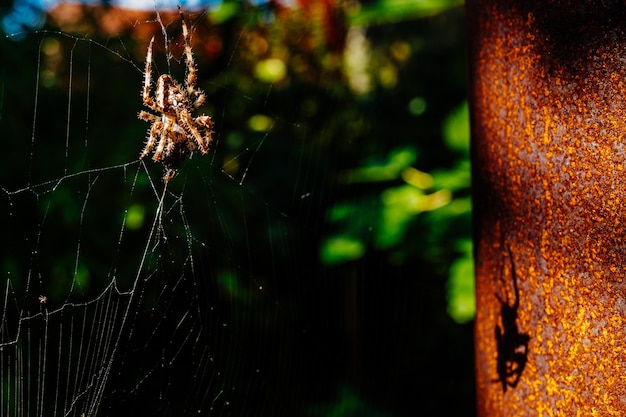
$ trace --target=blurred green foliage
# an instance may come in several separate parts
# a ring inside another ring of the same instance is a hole
[[[366,417],[390,417],[390,414],[377,410],[355,392],[354,388],[348,385],[339,387],[336,402],[331,404],[321,404],[310,407],[310,415],[320,417],[349,417],[353,416]]]
[[[377,24],[393,24],[404,20],[422,18],[441,13],[453,7],[457,7],[463,4],[463,0],[376,0],[378,1],[368,2],[367,5],[361,7],[350,16],[350,23],[353,25],[363,25],[367,26]]]
[[[448,149],[458,154],[453,167],[434,169],[430,175],[413,167],[417,158],[417,147],[392,150],[388,156],[381,161],[376,160],[366,161],[364,166],[348,171],[342,175],[343,183],[401,183],[382,189],[373,189],[371,194],[366,194],[355,200],[337,203],[329,212],[328,221],[336,226],[336,234],[327,238],[321,248],[321,260],[329,265],[352,261],[367,255],[368,244],[376,249],[392,251],[395,259],[419,256],[420,248],[411,245],[405,240],[414,238],[406,233],[419,214],[441,209],[449,204],[449,209],[441,210],[441,215],[433,216],[431,227],[442,231],[457,218],[469,219],[471,212],[469,197],[470,180],[469,171],[469,118],[467,102],[451,110],[442,123],[442,138]],[[474,318],[475,310],[472,261],[471,238],[468,233],[469,229],[465,229],[452,244],[459,249],[461,257],[453,262],[450,268],[448,287],[448,312],[455,321],[464,323]],[[371,207],[364,214],[363,207]]]
[[[459,323],[464,323],[473,319],[475,315],[475,302],[474,271],[472,253],[472,240],[460,241],[460,248],[463,252],[464,256],[454,261],[450,268],[450,273],[447,285],[448,291],[448,312],[453,319]]]

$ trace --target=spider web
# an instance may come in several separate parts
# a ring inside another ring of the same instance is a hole
[[[175,12],[124,18],[133,24],[109,34],[80,35],[80,19],[62,28],[10,33],[2,39],[0,70],[0,126],[6,163],[0,166],[0,220],[4,238],[0,269],[2,288],[0,324],[0,416],[201,415],[221,416],[344,415],[412,415],[384,386],[404,365],[410,373],[429,372],[426,366],[407,363],[406,356],[393,364],[364,366],[370,356],[383,363],[396,348],[363,345],[378,332],[392,345],[401,344],[408,327],[424,330],[430,297],[425,291],[418,296],[421,308],[402,296],[408,290],[419,293],[422,283],[408,282],[383,250],[361,263],[321,261],[320,246],[338,228],[328,220],[342,195],[342,171],[359,164],[347,157],[364,127],[332,123],[331,115],[348,102],[334,98],[330,77],[341,77],[341,71],[309,67],[298,76],[306,82],[289,86],[276,60],[266,59],[266,68],[255,65],[254,54],[266,47],[261,36],[276,17],[263,8],[242,9],[243,20],[228,20],[212,27],[205,13],[186,13],[198,67],[199,86],[207,93],[207,103],[194,114],[210,114],[215,126],[209,155],[191,154],[171,181],[164,185],[162,164],[139,158],[149,125],[139,119],[146,41],[156,32],[153,82],[163,73],[184,81],[185,71],[179,20]],[[298,46],[305,36],[286,44],[283,59],[311,59]],[[413,392],[404,376],[390,386]],[[461,372],[455,363],[435,368],[448,373]],[[262,22],[252,30],[240,22],[245,20]],[[370,399],[362,400],[356,393],[358,384]],[[395,331],[387,329],[389,320],[399,325]],[[317,108],[324,103],[334,103],[330,109]],[[360,382],[379,377],[382,383]],[[386,295],[376,288],[389,285]]]

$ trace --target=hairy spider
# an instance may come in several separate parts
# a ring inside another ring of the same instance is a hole
[[[157,79],[155,98],[150,97],[151,89],[152,54],[154,35],[151,40],[147,51],[142,96],[144,105],[158,113],[158,116],[142,110],[137,117],[152,124],[148,132],[146,145],[139,158],[144,157],[154,150],[152,158],[156,162],[161,161],[165,169],[164,181],[168,182],[174,176],[187,155],[198,148],[202,154],[207,154],[212,137],[212,122],[210,116],[203,115],[196,117],[192,116],[192,112],[200,107],[205,102],[206,97],[203,91],[197,87],[197,78],[195,64],[190,43],[190,35],[183,16],[181,8],[179,7],[185,46],[184,50],[186,65],[186,77],[184,87],[169,74],[163,74]]]

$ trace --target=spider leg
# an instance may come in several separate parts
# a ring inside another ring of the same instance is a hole
[[[204,115],[193,119],[187,110],[181,110],[177,115],[180,124],[187,133],[192,136],[199,148],[202,154],[206,154],[208,152],[208,148],[211,141],[211,132],[210,128],[212,124],[209,116]],[[205,136],[204,138],[200,132],[200,130],[205,131]],[[189,149],[193,149],[191,145]]]
[[[161,117],[150,113],[145,111],[141,111],[138,115],[138,118],[145,121],[151,122],[160,121],[161,119]]]
[[[210,141],[210,135],[208,139],[203,138],[199,131],[195,126],[190,125],[188,126],[187,126],[190,132],[198,146],[199,147],[202,154],[206,154],[208,151],[208,145]]]
[[[161,132],[160,139],[156,149],[152,158],[154,160],[153,161],[157,162],[162,159],[164,149],[167,143],[167,133],[164,127]]]
[[[181,18],[185,46],[184,50],[187,69],[187,75],[185,85],[188,95],[193,101],[192,108],[196,109],[202,105],[206,101],[206,96],[202,90],[197,88],[197,72],[190,42],[191,38],[180,6],[178,7]]]
[[[140,159],[144,158],[153,149],[156,139],[159,135],[159,133],[163,131],[163,124],[158,117],[151,127],[146,145],[140,156]],[[145,112],[141,112],[147,115],[157,118],[155,116]]]
[[[144,81],[142,94],[143,102],[145,105],[156,110],[154,100],[150,97],[151,83],[151,74],[152,58],[152,54],[153,44],[155,37],[153,36],[150,42],[147,50],[145,67],[144,74]]]
[[[166,147],[172,145],[167,143],[171,141],[171,137],[176,135],[175,128],[170,119],[164,117],[163,121],[155,122],[156,125],[158,123],[160,127],[157,132],[160,136],[159,140],[153,155],[152,159],[156,162],[163,160],[165,160],[163,155]],[[156,141],[156,134],[155,139]]]
[[[196,93],[197,97],[193,104],[192,103],[193,109],[196,109],[203,105],[206,99],[206,95],[201,91],[203,90],[196,90]]]
[[[212,121],[210,116],[203,115],[195,118],[195,124],[201,127],[201,129],[197,129],[204,131],[204,140],[203,144],[198,143],[204,155],[207,151],[208,153],[208,148],[212,140]]]

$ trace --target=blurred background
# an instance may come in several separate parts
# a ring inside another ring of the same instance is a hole
[[[199,84],[208,100],[196,113],[211,115],[215,127],[209,155],[191,155],[165,189],[162,165],[139,157],[150,125],[138,119],[147,45],[155,35],[153,80],[166,73],[183,82],[185,75],[181,21],[174,2],[68,2],[20,0],[1,3],[0,125],[5,157],[0,169],[2,245],[0,263],[4,297],[0,330],[2,415],[77,415],[392,416],[475,416],[472,325],[474,314],[468,119],[463,6],[458,0],[206,2],[181,3],[191,34]]]

